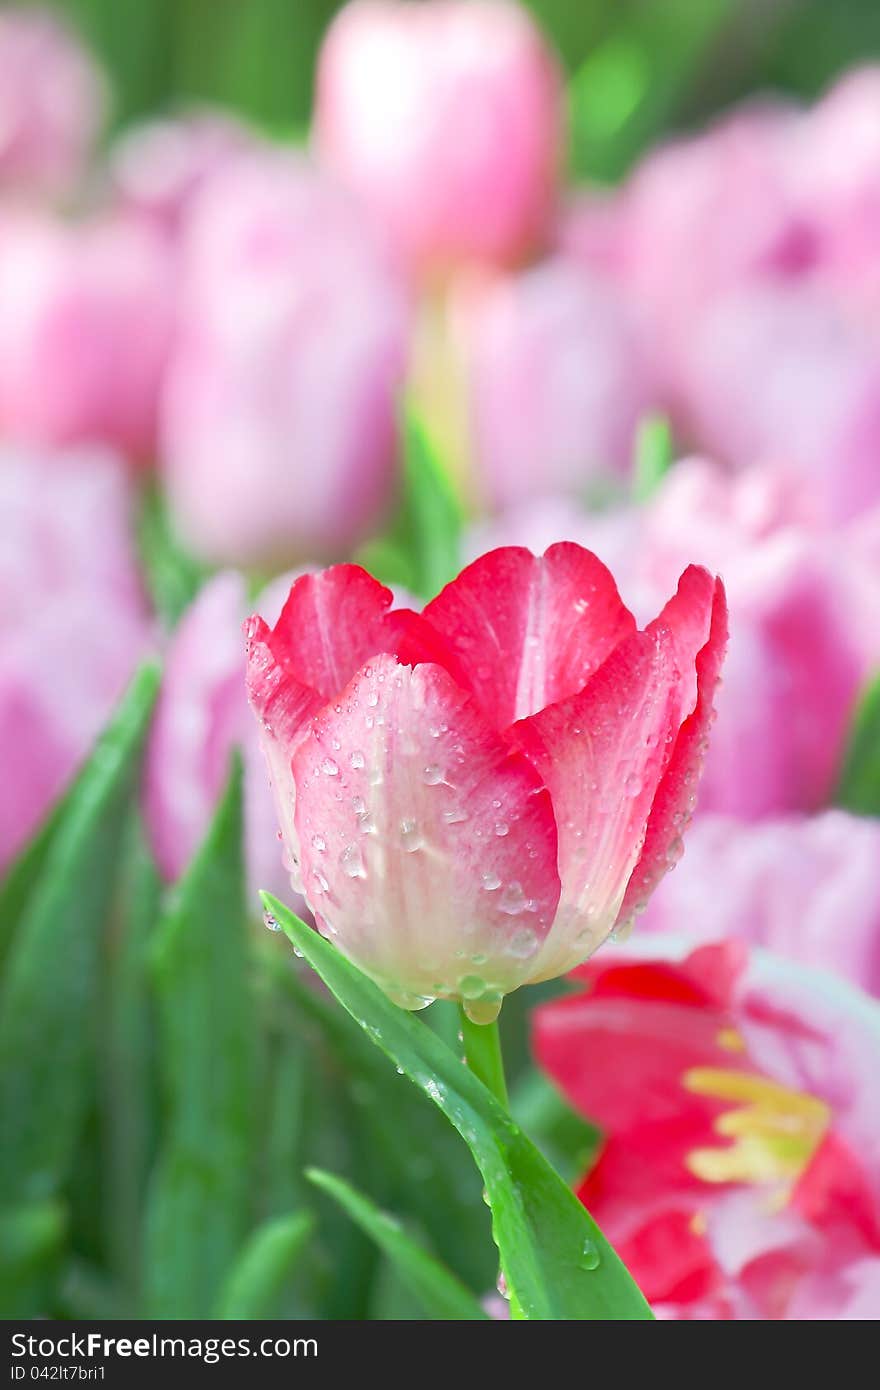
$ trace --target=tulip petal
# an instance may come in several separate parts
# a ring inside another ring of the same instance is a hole
[[[635,621],[623,603],[610,572],[594,554],[569,541],[551,546],[543,556],[535,556],[522,547],[503,547],[476,559],[427,606],[423,616],[444,638],[462,667],[455,675],[474,696],[485,716],[499,729],[579,691],[620,642],[635,630]]]
[[[509,736],[534,765],[550,791],[558,826],[560,874],[563,886],[559,915],[531,978],[536,981],[563,973],[585,959],[611,931],[642,843],[649,812],[668,754],[666,740],[671,740],[678,698],[674,643],[666,628],[636,634],[620,645],[581,692],[514,725]]]
[[[533,766],[490,729],[473,702],[438,665],[401,666],[388,655],[371,659],[336,702],[323,709],[293,756],[293,774],[297,787],[296,828],[301,849],[304,891],[321,929],[397,1000],[413,1008],[439,995],[491,1002],[522,982],[553,921],[559,897],[556,826],[550,798]]]
[[[720,580],[715,580],[712,585],[708,637],[696,656],[696,705],[682,725],[653,801],[642,851],[629,882],[620,913],[620,920],[626,922],[641,910],[660,879],[677,861],[681,853],[681,836],[695,804],[695,793],[713,715],[714,697],[726,648],[728,633],[726,597]],[[684,651],[699,627],[699,621],[683,619],[677,626],[679,652]],[[689,570],[683,578],[679,591],[665,612],[681,598]],[[683,611],[680,603],[672,614],[682,616]]]

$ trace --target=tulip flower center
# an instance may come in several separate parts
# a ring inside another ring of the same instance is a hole
[[[786,1202],[791,1190],[811,1160],[828,1129],[831,1111],[823,1101],[748,1072],[698,1067],[685,1072],[682,1083],[691,1092],[723,1101],[742,1102],[716,1116],[713,1126],[718,1135],[733,1142],[720,1146],[693,1149],[686,1159],[688,1169],[703,1182],[715,1183],[779,1184],[780,1206]]]

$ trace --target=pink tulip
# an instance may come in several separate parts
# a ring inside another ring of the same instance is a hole
[[[436,997],[459,998],[477,1022],[495,1018],[504,994],[524,983],[558,976],[596,949],[616,925],[631,918],[678,855],[695,790],[726,636],[726,612],[722,587],[703,570],[690,567],[658,619],[640,633],[603,564],[575,545],[558,545],[540,559],[521,549],[496,550],[470,566],[419,614],[390,608],[393,595],[356,566],[341,566],[297,580],[273,630],[257,617],[248,626],[248,691],[260,728],[287,853],[319,928],[405,1008],[420,1008]]]
[[[559,257],[513,278],[496,280],[462,306],[461,329],[476,465],[483,488],[492,504],[506,506],[542,493],[565,492],[581,495],[594,477],[630,471],[637,423],[656,400],[636,317],[613,285]]]
[[[147,753],[145,803],[147,827],[158,867],[167,881],[175,881],[183,873],[205,834],[229,773],[232,749],[241,747],[245,769],[245,839],[251,906],[258,909],[256,894],[260,889],[289,894],[290,875],[283,870],[276,836],[277,824],[256,734],[241,682],[241,625],[247,611],[245,583],[239,574],[225,571],[208,582],[187,611],[173,635],[164,663],[163,681],[154,716]],[[275,619],[289,587],[289,578],[274,583],[260,598],[261,611]]]
[[[553,208],[563,145],[562,89],[557,63],[525,10],[501,0],[468,3],[450,0],[416,6],[372,0],[359,0],[343,9],[329,30],[319,59],[315,124],[316,147],[324,162],[358,192],[386,226],[405,260],[421,271],[441,271],[464,260],[505,265],[520,258],[543,239]]]
[[[0,13],[0,188],[7,192],[23,191],[56,194],[68,192],[84,167],[100,129],[105,107],[104,80],[91,58],[57,15],[33,9],[11,9]]]
[[[150,640],[150,626],[138,579],[131,534],[130,497],[118,461],[100,454],[72,454],[62,460],[5,451],[0,460],[0,750],[6,788],[0,802],[0,869],[6,867],[32,835],[91,747]]]
[[[880,822],[833,810],[812,818],[793,816],[746,825],[729,817],[710,815],[697,819],[688,836],[687,854],[675,874],[668,877],[653,897],[642,923],[642,929],[671,932],[682,928],[700,939],[742,938],[788,957],[847,977],[867,992],[880,996]]]
[[[224,170],[227,164],[256,146],[256,138],[248,129],[226,114],[207,110],[197,110],[181,118],[152,120],[126,131],[115,144],[110,155],[110,177],[117,200],[126,211],[139,213],[173,235],[180,232],[194,201],[209,179]]]
[[[848,519],[880,500],[880,469],[876,466],[880,440],[880,357],[875,326],[859,320],[830,287],[779,286],[753,289],[722,299],[694,325],[681,360],[679,388],[685,429],[705,452],[740,467],[771,461],[796,469],[812,480],[823,510],[831,519]]]
[[[585,1176],[578,1193],[616,1247],[659,1317],[685,1320],[870,1318],[880,1283],[880,1104],[876,1084],[876,1059],[880,1037],[880,1007],[850,985],[731,941],[689,950],[679,941],[656,936],[638,953],[609,954],[578,972],[587,989],[542,1006],[536,1013],[533,1043],[537,1059],[575,1107],[602,1127],[603,1142],[597,1161]]]
[[[880,637],[875,620],[880,593],[880,510],[845,529],[830,529],[821,524],[814,494],[801,480],[768,468],[729,477],[702,460],[690,459],[675,465],[647,507],[589,513],[552,500],[519,508],[478,531],[468,545],[468,554],[499,544],[545,545],[551,532],[590,547],[615,568],[625,599],[642,621],[649,616],[690,557],[724,576],[731,609],[731,639],[723,686],[717,697],[718,717],[700,791],[700,808],[752,819],[784,812],[813,810],[827,803],[837,777],[856,698],[880,661]]]
[[[113,445],[133,460],[148,461],[155,444],[157,397],[172,333],[174,286],[171,265],[164,241],[147,227],[116,217],[74,227],[41,217],[10,217],[0,228],[0,426],[6,434],[29,444],[48,447],[97,443]]]
[[[371,530],[390,501],[395,459],[395,409],[406,357],[407,308],[401,291],[349,200],[309,168],[284,156],[268,154],[237,162],[210,181],[192,214],[184,253],[188,271],[181,340],[170,369],[163,406],[164,465],[169,494],[182,535],[194,550],[213,561],[270,567],[312,556],[343,553]]]

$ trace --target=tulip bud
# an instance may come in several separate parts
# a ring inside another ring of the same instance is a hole
[[[4,868],[29,839],[90,749],[150,640],[150,626],[138,578],[130,527],[130,494],[117,460],[99,453],[72,453],[62,458],[20,454],[5,449],[0,458],[0,736],[0,757],[6,784],[0,803],[0,869]]]
[[[11,217],[0,229],[0,427],[19,441],[45,446],[97,443],[112,445],[133,460],[147,461],[154,450],[159,386],[171,339],[174,296],[172,266],[164,241],[148,227],[117,218],[76,226],[35,217]]]
[[[105,103],[104,80],[89,55],[59,18],[47,12],[11,9],[0,13],[0,189],[56,194],[67,192],[83,169],[101,125]]]
[[[248,693],[259,724],[288,855],[319,928],[402,1006],[419,1009],[438,997],[459,999],[475,1022],[491,1022],[509,990],[564,973],[595,950],[613,929],[630,920],[680,853],[680,836],[692,807],[727,630],[723,590],[706,571],[690,568],[658,619],[640,633],[602,562],[576,545],[562,543],[539,558],[517,548],[491,552],[470,566],[419,614],[391,608],[392,594],[355,565],[340,566],[297,580],[273,630],[257,617],[248,624]]]
[[[406,263],[421,271],[442,270],[464,260],[505,265],[521,258],[542,240],[553,209],[563,141],[563,101],[559,67],[525,9],[497,0],[479,4],[448,0],[421,5],[359,1],[344,8],[330,27],[318,63],[315,142],[322,160],[356,190],[384,223]]]
[[[169,372],[163,407],[163,458],[169,495],[181,533],[193,550],[213,561],[276,567],[311,556],[341,554],[369,532],[390,500],[395,458],[395,407],[406,356],[407,310],[403,295],[349,200],[307,167],[283,156],[265,155],[237,163],[212,179],[193,211],[184,252],[187,270],[181,338]]]

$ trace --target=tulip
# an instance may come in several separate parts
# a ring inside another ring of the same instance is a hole
[[[214,175],[221,173],[229,163],[256,146],[256,137],[234,119],[220,112],[198,109],[183,118],[152,120],[128,130],[115,143],[109,156],[110,178],[117,202],[127,211],[139,214],[174,236],[182,232],[186,219],[201,190]]]
[[[396,398],[404,372],[408,321],[404,295],[348,198],[306,166],[284,156],[266,154],[235,162],[208,182],[189,219],[183,253],[185,288],[180,340],[170,365],[163,402],[163,462],[170,501],[183,539],[199,554],[216,563],[278,567],[315,556],[330,558],[345,552],[371,531],[389,503],[394,478]]]
[[[420,613],[391,608],[392,594],[356,566],[340,566],[297,580],[273,630],[257,617],[248,624],[248,693],[259,724],[287,854],[320,930],[404,1008],[421,1008],[437,997],[458,999],[475,1023],[494,1020],[504,994],[526,982],[552,978],[589,956],[614,928],[630,920],[677,857],[694,797],[726,635],[726,610],[720,582],[691,567],[658,618],[640,633],[603,564],[578,546],[562,544],[538,558],[523,549],[496,550],[472,564]]]
[[[786,957],[842,975],[869,993],[880,997],[880,822],[834,809],[813,817],[789,816],[748,823],[712,813],[697,819],[689,834],[687,853],[677,873],[667,878],[652,899],[642,924],[642,930],[673,931],[683,926],[700,940],[741,938]]]
[[[581,1182],[578,1193],[619,1252],[659,1317],[681,1319],[849,1319],[869,1316],[880,1287],[880,1113],[876,1104],[875,1063],[880,1036],[880,1006],[849,985],[730,941],[686,951],[679,942],[657,936],[638,954],[607,955],[578,972],[587,990],[540,1007],[534,1016],[533,1047],[537,1059],[574,1107],[600,1125],[605,1135],[597,1161]]]
[[[97,136],[104,115],[105,91],[104,79],[88,54],[60,18],[47,12],[12,8],[0,13],[0,187],[5,191],[50,194],[68,193],[82,171]]]
[[[318,63],[314,142],[321,160],[359,194],[386,227],[405,262],[422,273],[439,273],[463,261],[503,265],[519,260],[544,238],[553,209],[563,146],[563,87],[556,62],[526,11],[501,0],[479,3],[445,0],[418,6],[361,0],[342,9],[327,33]]]
[[[36,216],[11,218],[0,227],[0,427],[16,440],[40,447],[98,444],[111,445],[134,461],[146,462],[154,450],[159,387],[170,344],[173,323],[174,281],[165,241],[147,227],[123,218],[110,218],[74,227]]]
[[[80,452],[60,459],[14,452],[7,448],[0,455],[0,752],[6,783],[0,806],[0,870],[6,867],[33,834],[89,750],[151,640],[151,628],[137,572],[130,526],[131,499],[118,461],[104,454]]]
[[[181,876],[206,833],[229,772],[230,755],[234,747],[241,748],[245,771],[244,806],[246,856],[252,905],[260,888],[282,893],[290,881],[279,860],[274,806],[267,786],[255,728],[241,683],[240,627],[247,610],[243,577],[231,571],[213,576],[192,603],[173,634],[163,664],[163,680],[148,741],[144,797],[145,820],[156,861],[165,881],[174,882]],[[260,611],[275,618],[290,583],[289,577],[273,583],[260,597]]]
[[[557,257],[515,278],[497,280],[461,307],[461,333],[476,464],[482,486],[493,506],[506,506],[536,495],[558,492],[582,494],[594,476],[627,474],[631,468],[635,435],[639,420],[657,401],[637,321],[613,283],[581,270],[573,261]]]

